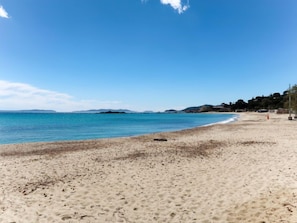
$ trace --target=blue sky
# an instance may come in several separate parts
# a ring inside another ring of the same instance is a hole
[[[11,109],[53,109],[59,111],[66,111],[107,108],[124,108],[139,111],[149,110],[160,111],[167,109],[178,109],[205,104],[216,104],[234,102],[238,99],[246,100],[259,95],[268,95],[275,92],[283,92],[291,84],[297,84],[297,0],[191,0],[187,1],[173,0],[24,0],[0,0],[0,110]]]

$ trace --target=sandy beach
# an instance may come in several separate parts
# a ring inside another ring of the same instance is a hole
[[[0,146],[0,223],[63,222],[128,222],[132,223],[151,222],[191,222],[208,223],[225,222],[236,223],[240,222],[263,223],[297,222],[297,121],[288,121],[287,115],[270,114],[270,119],[266,119],[266,114],[254,113],[241,113],[238,121],[227,124],[221,124],[176,132],[155,134],[127,138],[66,142],[21,144]]]

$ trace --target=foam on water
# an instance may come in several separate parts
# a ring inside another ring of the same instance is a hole
[[[204,125],[205,126],[209,126],[217,124],[226,124],[234,122],[238,120],[239,119],[239,115],[234,115],[234,116],[228,119],[214,123],[212,123]]]

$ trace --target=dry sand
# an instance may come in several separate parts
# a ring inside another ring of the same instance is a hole
[[[297,121],[287,121],[287,115],[271,114],[268,121],[265,114],[246,113],[241,115],[239,121],[228,124],[211,126],[171,133],[166,133],[127,138],[73,142],[20,144],[0,146],[0,180],[0,222],[32,223],[37,222],[183,222],[215,223],[220,222],[239,222],[264,223],[297,222]],[[154,141],[155,138],[165,138],[169,141]]]

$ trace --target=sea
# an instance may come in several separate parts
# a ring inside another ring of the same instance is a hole
[[[228,123],[236,120],[237,116],[233,114],[221,114],[197,113],[193,114],[187,113],[178,113],[174,114],[168,113],[141,113],[109,114],[70,113],[10,113],[0,113],[0,144],[15,144],[33,142],[45,142],[62,141],[83,140],[109,138],[134,136],[147,134],[151,133],[168,132],[221,123]]]

